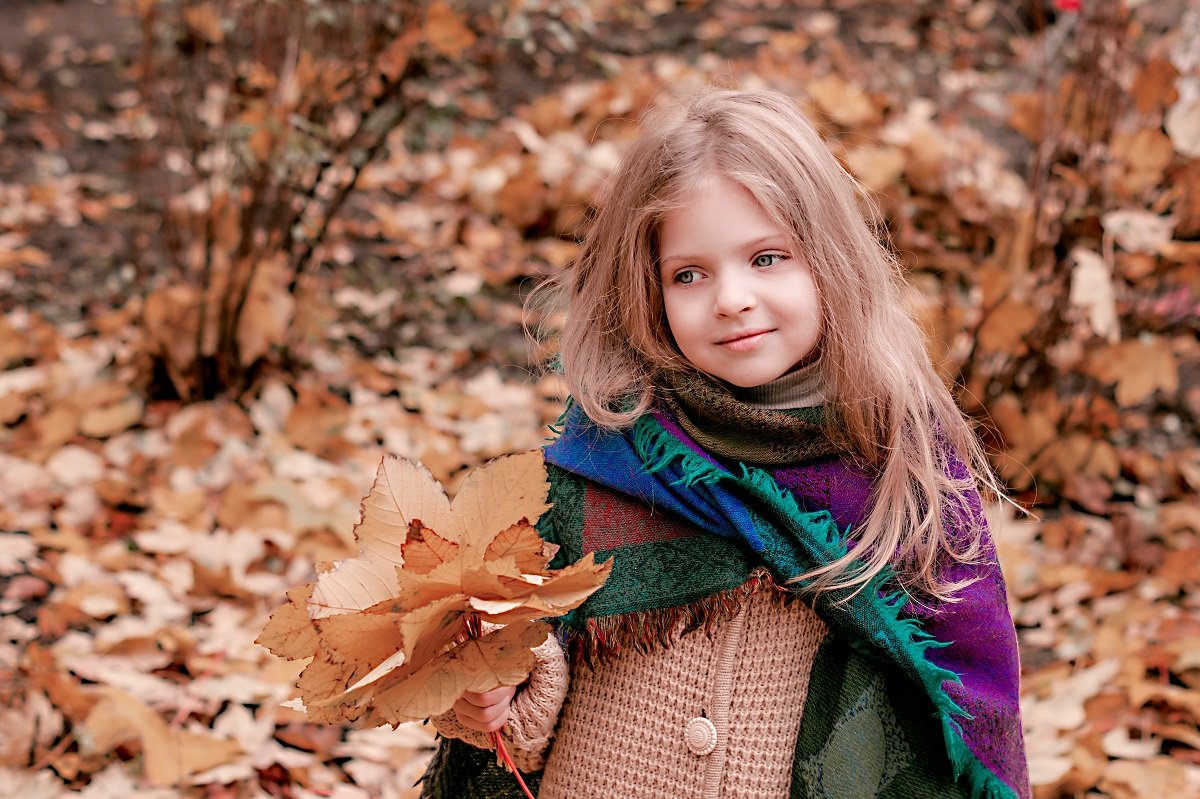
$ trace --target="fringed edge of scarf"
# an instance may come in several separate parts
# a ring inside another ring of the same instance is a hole
[[[711,636],[718,625],[735,617],[755,592],[769,590],[770,596],[783,607],[800,600],[798,595],[777,585],[765,569],[758,569],[743,584],[682,605],[601,616],[586,619],[581,627],[565,627],[566,640],[573,657],[578,657],[591,668],[617,657],[625,650],[633,650],[643,654],[672,647],[682,636],[699,631]]]
[[[555,442],[562,436],[567,420],[568,415],[575,404],[573,397],[567,396],[563,409],[555,421],[546,425],[549,434],[543,439],[548,444]]]
[[[924,630],[918,619],[899,615],[908,600],[906,594],[887,590],[889,585],[895,585],[895,574],[886,568],[850,596],[819,600],[833,613],[839,612],[838,603],[874,613],[881,621],[884,629],[876,633],[876,638],[892,640],[897,651],[903,652],[936,709],[955,779],[966,776],[972,791],[972,799],[1015,799],[1017,792],[977,758],[968,746],[957,718],[973,718],[942,688],[945,682],[962,682],[959,675],[930,661],[925,654],[930,649],[945,647],[954,643],[940,641]],[[647,414],[638,420],[633,431],[633,443],[648,472],[655,473],[677,462],[681,475],[676,482],[685,487],[731,480],[751,490],[786,515],[796,517],[803,513],[792,495],[780,486],[768,472],[743,465],[740,477],[707,460],[686,446]],[[841,533],[831,523],[830,532],[820,544],[826,549],[827,563],[848,553],[847,535]],[[802,590],[805,583],[797,583],[797,589]]]

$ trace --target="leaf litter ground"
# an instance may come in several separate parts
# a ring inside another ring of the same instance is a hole
[[[560,409],[561,382],[528,366],[518,291],[572,257],[574,229],[646,101],[695,79],[768,85],[809,98],[842,160],[875,194],[944,370],[965,380],[964,405],[988,420],[1000,472],[1039,519],[993,519],[1020,632],[1031,770],[1038,796],[1168,797],[1200,793],[1200,599],[1199,360],[1194,342],[1200,280],[1200,173],[1192,135],[1197,18],[1178,3],[1143,4],[1115,22],[1130,47],[1102,51],[1109,82],[1084,87],[1073,70],[1097,32],[1066,12],[1053,17],[986,1],[881,10],[846,1],[821,9],[706,3],[616,12],[594,3],[591,20],[559,20],[536,8],[526,41],[486,70],[429,76],[430,98],[459,97],[461,104],[376,167],[330,235],[320,307],[310,308],[309,368],[296,374],[267,371],[245,402],[181,406],[147,391],[137,295],[163,266],[146,242],[155,220],[137,207],[126,169],[136,148],[138,97],[124,70],[135,44],[123,36],[117,3],[9,3],[0,8],[0,440],[0,694],[0,795],[408,797],[432,745],[428,728],[319,725],[282,706],[304,665],[269,656],[253,639],[288,591],[314,579],[311,564],[353,557],[357,505],[384,452],[421,460],[453,492],[471,465],[539,445]],[[448,554],[436,528],[411,555],[434,569]],[[1093,92],[1111,98],[1112,119],[1089,117],[1079,98]]]

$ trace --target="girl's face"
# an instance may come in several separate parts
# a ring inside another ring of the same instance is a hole
[[[671,332],[684,357],[697,369],[739,387],[756,387],[776,379],[809,358],[820,339],[822,318],[820,298],[805,260],[791,250],[787,233],[773,222],[744,187],[718,174],[704,176],[684,198],[683,205],[667,213],[659,227],[660,267],[666,317]]]

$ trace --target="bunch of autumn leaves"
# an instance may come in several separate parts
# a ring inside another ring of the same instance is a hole
[[[273,614],[257,641],[277,655],[290,660],[313,658],[298,678],[299,700],[311,722],[359,721],[365,727],[419,720],[446,712],[464,691],[485,691],[522,682],[536,662],[531,649],[543,643],[550,629],[543,619],[563,614],[581,604],[607,577],[612,563],[596,564],[591,554],[561,570],[547,569],[556,548],[540,538],[532,525],[547,509],[548,484],[541,452],[534,451],[493,460],[467,475],[453,503],[425,467],[390,455],[383,459],[355,530],[359,555],[322,569],[314,582],[288,592],[287,603]]]

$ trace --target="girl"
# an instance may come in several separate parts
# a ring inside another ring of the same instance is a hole
[[[560,622],[560,635],[547,641],[525,686],[465,696],[435,723],[444,739],[425,779],[423,797],[521,796],[514,777],[497,766],[486,733],[503,727],[507,747],[542,799],[589,799],[593,797],[752,799],[799,797],[1027,797],[1029,792],[1018,707],[1017,647],[1001,576],[982,516],[976,481],[992,486],[980,446],[928,359],[919,329],[902,307],[900,273],[860,215],[856,187],[794,104],[781,94],[709,90],[649,118],[610,183],[577,260],[559,283],[569,306],[560,359],[572,395],[560,435],[546,450],[553,508],[539,524],[543,536],[560,546],[553,567],[593,551],[616,562],[606,586]]]

